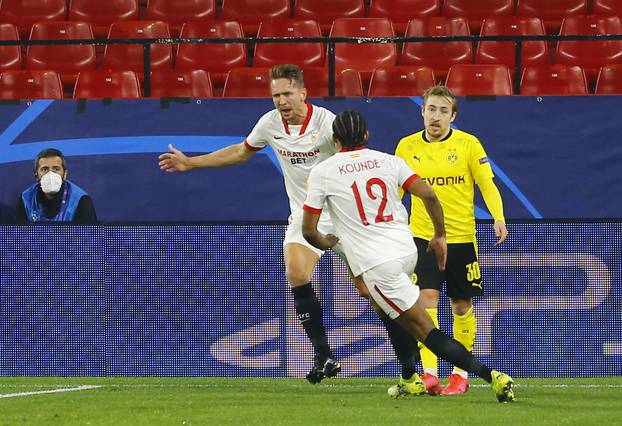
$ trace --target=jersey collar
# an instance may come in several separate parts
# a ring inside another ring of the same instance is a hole
[[[342,148],[339,152],[348,152],[361,150],[365,149],[369,149],[368,148],[367,146],[356,146],[358,147],[353,147],[349,148],[343,147]]]
[[[307,128],[311,118],[313,111],[313,105],[305,101],[305,105],[306,104],[308,108],[307,110],[307,114],[301,128],[299,132],[299,135],[303,135],[305,132]],[[286,134],[291,135],[289,128],[289,126],[286,120],[282,119],[282,120]]]
[[[447,135],[442,139],[437,142],[442,142],[448,140],[452,135],[453,131],[450,127],[450,129]],[[422,138],[424,141],[429,143],[430,142],[427,138],[426,136],[426,132],[425,129],[422,133]]]

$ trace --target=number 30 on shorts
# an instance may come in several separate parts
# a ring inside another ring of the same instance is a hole
[[[476,261],[466,265],[467,281],[470,282],[477,281],[481,279],[481,273],[479,263]]]

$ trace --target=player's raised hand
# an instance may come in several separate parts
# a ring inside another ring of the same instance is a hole
[[[168,146],[170,152],[164,153],[159,156],[159,165],[160,169],[169,172],[181,172],[190,170],[192,168],[189,157],[187,156],[181,151],[177,149],[170,143]]]
[[[498,239],[495,244],[495,246],[496,246],[502,243],[507,239],[508,233],[505,223],[497,219],[494,223],[494,230],[495,234],[498,238]]]
[[[436,255],[438,266],[440,271],[444,271],[446,266],[447,256],[447,245],[445,236],[440,237],[435,237],[431,239],[426,250],[428,253],[433,251]]]

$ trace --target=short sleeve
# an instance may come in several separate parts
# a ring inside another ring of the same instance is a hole
[[[483,147],[477,138],[472,139],[471,153],[469,161],[469,168],[475,182],[478,182],[483,180],[492,179],[494,176],[488,157]]]
[[[405,190],[416,179],[420,177],[410,168],[402,158],[398,157],[394,157],[394,163],[398,173],[398,183],[401,188]]]
[[[315,167],[311,172],[309,176],[306,200],[303,207],[304,209],[313,213],[320,213],[324,205],[326,197],[326,187],[323,176],[319,167]]]
[[[262,149],[267,146],[269,141],[268,134],[268,114],[266,114],[260,118],[250,133],[245,140],[244,143],[246,147],[252,150],[258,150]]]

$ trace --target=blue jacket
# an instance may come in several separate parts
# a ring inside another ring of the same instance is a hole
[[[88,195],[83,189],[69,181],[65,181],[63,187],[61,188],[63,200],[58,214],[52,218],[47,218],[43,213],[43,207],[39,201],[37,195],[39,188],[39,182],[35,183],[25,190],[22,194],[22,199],[29,222],[43,222],[48,221],[67,222],[71,222],[74,218],[80,200],[83,196]]]

